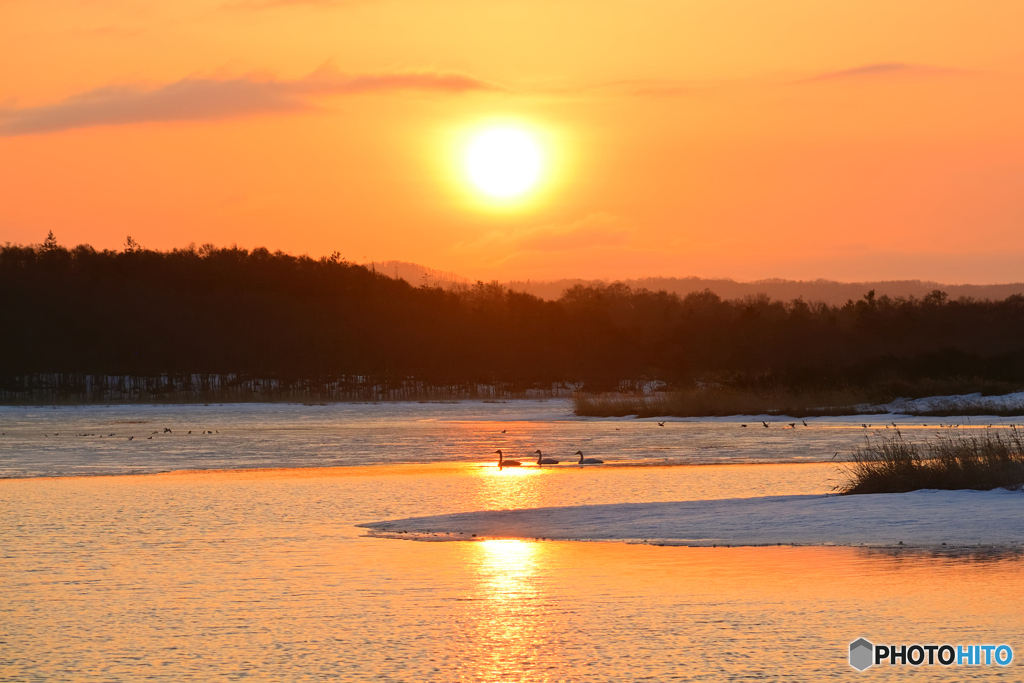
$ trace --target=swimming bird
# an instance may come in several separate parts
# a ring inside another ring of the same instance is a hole
[[[665,422],[658,422],[658,426],[663,427],[665,426]]]
[[[168,428],[164,428],[163,432],[166,433],[172,433],[172,430]]]
[[[742,428],[746,428],[747,426],[746,424],[742,424],[740,425]]]
[[[791,429],[795,429],[795,424],[797,423],[789,423],[789,425]]]
[[[503,429],[501,432],[503,434],[507,433],[505,432],[507,431]]]
[[[499,469],[505,467],[516,467],[521,466],[521,462],[513,460],[506,460],[503,458],[503,454],[500,449],[495,451],[499,456],[499,464],[498,462]]]
[[[537,463],[538,467],[544,464],[559,464],[560,461],[556,459],[548,457],[549,458],[543,458],[542,453],[539,449],[534,452],[538,455]]]
[[[134,438],[134,436],[131,436],[127,439],[130,441],[132,441]]]
[[[770,423],[768,422],[762,421],[764,428],[769,428]]]
[[[804,426],[808,426],[808,422],[807,424],[806,420],[802,420],[802,421],[804,425]]]
[[[599,459],[593,458],[584,458],[582,451],[578,451],[574,454],[581,456],[577,464],[603,464],[604,461]]]

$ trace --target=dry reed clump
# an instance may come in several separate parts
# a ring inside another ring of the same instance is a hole
[[[633,394],[576,394],[573,398],[576,414],[581,416],[612,417],[635,415],[642,417],[668,416],[685,417],[773,414],[782,414],[797,417],[832,415],[845,415],[863,412],[861,404],[868,401],[863,393],[848,388],[795,390],[789,389],[765,389],[757,390],[718,386],[714,387],[686,389],[649,395]]]
[[[988,490],[998,488],[1021,488],[1024,484],[1024,440],[1016,427],[1004,432],[989,430],[979,436],[947,435],[918,444],[905,440],[899,430],[892,436],[873,441],[869,439],[866,446],[856,450],[851,461],[842,464],[849,481],[840,492],[844,494],[892,493],[926,489],[956,490],[961,489]]]

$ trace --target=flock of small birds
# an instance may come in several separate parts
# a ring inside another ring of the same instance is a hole
[[[788,424],[788,429],[795,429],[797,424],[796,422],[791,422],[789,423],[784,423],[784,430]],[[764,428],[770,428],[771,422],[760,421]],[[808,427],[810,426],[807,421],[802,419],[801,421],[804,427]],[[749,426],[746,424],[740,424],[740,428],[746,428]],[[664,426],[664,423],[659,423],[660,426]]]
[[[77,437],[93,437],[102,438],[117,437],[116,433],[101,434],[91,433],[82,433],[73,435]],[[147,438],[147,440],[152,440],[154,435],[171,434],[174,432],[169,428],[165,427],[162,431],[158,430],[154,431]],[[198,433],[208,435],[219,434],[219,430],[203,430]],[[127,441],[133,441],[135,437],[134,435],[127,436]],[[50,437],[52,434],[44,433],[44,437]],[[59,437],[60,433],[53,433],[52,436]],[[188,430],[187,435],[192,435],[192,430]],[[0,436],[6,436],[6,432],[1,432]]]

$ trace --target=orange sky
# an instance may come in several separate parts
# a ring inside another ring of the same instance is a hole
[[[176,0],[0,0],[0,222],[0,242],[37,243],[52,229],[61,243],[118,248],[129,233],[145,247],[170,248],[191,242],[271,247],[316,256],[338,251],[352,261],[402,259],[475,278],[633,277],[646,275],[860,279],[924,278],[953,283],[1024,281],[1024,3],[929,0],[688,0]],[[551,158],[543,184],[528,201],[499,209],[475,197],[460,173],[459,143],[467,131],[491,121],[517,122],[540,134]]]

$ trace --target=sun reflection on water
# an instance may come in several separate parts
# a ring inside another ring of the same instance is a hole
[[[532,572],[535,567],[535,556],[537,552],[537,544],[515,539],[492,539],[479,542],[475,545],[481,552],[480,560],[481,568],[492,573],[496,572],[505,575],[512,575],[512,573]]]
[[[536,634],[547,632],[550,615],[543,609],[545,602],[545,586],[538,568],[543,565],[544,544],[512,539],[482,541],[471,545],[474,550],[477,600],[474,608],[475,642],[480,649],[480,654],[476,659],[477,679],[486,681],[533,680],[529,673],[537,665]]]
[[[540,481],[546,472],[542,468],[529,466],[501,468],[488,464],[474,469],[476,477],[476,489],[474,495],[474,509],[503,509],[537,507],[551,504],[544,498]]]

